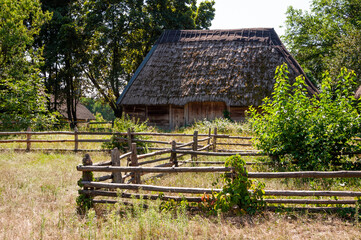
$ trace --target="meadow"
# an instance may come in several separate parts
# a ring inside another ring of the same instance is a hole
[[[292,211],[284,212],[265,211],[254,216],[246,215],[241,216],[223,213],[210,215],[205,212],[189,211],[183,205],[171,210],[164,210],[160,201],[146,202],[148,209],[141,208],[141,204],[145,200],[137,201],[133,208],[123,205],[121,201],[114,205],[97,205],[84,216],[78,214],[77,210],[76,199],[78,192],[77,182],[81,176],[80,172],[76,171],[76,166],[81,163],[84,153],[24,152],[18,152],[11,150],[1,150],[0,155],[0,239],[271,239],[360,239],[361,227],[355,217],[343,217],[336,213],[317,213]],[[211,173],[201,174],[169,174],[151,181],[157,185],[210,187],[218,175]],[[268,180],[266,184],[266,189],[292,189],[298,187],[305,189],[313,189],[318,188],[311,183],[287,182],[279,180]],[[109,161],[110,157],[109,153],[101,153],[91,152],[93,162]],[[332,189],[341,189],[358,190],[360,185],[354,184],[342,186],[338,182]],[[7,144],[7,148],[24,146],[20,144]],[[83,148],[101,148],[88,143]],[[215,161],[215,157],[201,159]],[[66,143],[57,145],[66,148]]]

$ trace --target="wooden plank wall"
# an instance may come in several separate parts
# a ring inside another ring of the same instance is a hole
[[[235,106],[227,107],[224,102],[190,102],[184,106],[168,105],[147,106],[145,105],[123,105],[124,113],[136,119],[140,119],[140,121],[144,121],[148,119],[149,124],[157,126],[164,128],[174,129],[178,127],[181,127],[187,124],[192,124],[196,120],[204,120],[202,119],[212,120],[216,118],[224,117],[223,111],[226,110],[230,111],[230,116],[232,120],[237,121],[243,121],[245,118],[245,111],[249,109],[248,107],[243,107]]]
[[[159,105],[155,106],[147,106],[147,115],[150,123],[154,124],[161,127],[168,128],[170,127],[169,116],[169,105]]]
[[[123,112],[133,118],[133,116],[136,120],[138,119],[143,122],[146,120],[147,120],[146,107],[145,105],[123,105]]]
[[[214,120],[212,119],[223,117],[224,113],[223,115],[224,110],[227,110],[227,105],[223,102],[191,102],[187,104],[188,106],[188,118],[186,117],[188,120],[187,124],[188,123],[192,123],[196,120],[201,120],[205,119],[210,120]]]
[[[174,129],[181,127],[185,125],[185,120],[184,107],[182,106],[178,106],[172,105],[170,106],[171,112],[170,118],[171,128]]]
[[[144,105],[123,105],[123,109],[124,113],[137,120],[138,119],[143,122],[147,120],[147,118],[150,125],[155,125],[161,127],[168,128],[170,127],[169,116],[169,105],[148,106]]]
[[[241,107],[235,106],[231,106],[230,109],[230,116],[233,121],[241,121],[245,120],[245,111],[249,109],[248,107]]]

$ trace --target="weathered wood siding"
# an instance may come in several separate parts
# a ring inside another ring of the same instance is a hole
[[[138,119],[143,122],[147,120],[146,107],[145,105],[123,105],[123,113],[128,115],[133,118],[137,120]]]
[[[156,106],[147,106],[147,114],[149,121],[149,123],[156,125],[156,126],[168,128],[170,127],[169,114],[169,105],[158,105]]]
[[[129,115],[130,117],[140,121],[143,122],[147,120],[150,125],[155,125],[160,127],[169,128],[170,128],[169,113],[169,105],[150,106],[142,105],[123,105],[123,113]]]
[[[171,105],[170,107],[171,111],[170,118],[170,125],[172,129],[175,129],[181,127],[185,125],[185,118],[184,111],[184,107],[182,106]]]
[[[212,119],[223,117],[223,114],[224,110],[227,110],[227,105],[223,102],[191,102],[186,105],[186,109],[185,113],[186,117],[186,123],[190,124],[191,123],[195,122],[197,120],[207,119],[208,120],[214,120]]]
[[[233,121],[243,121],[245,118],[245,111],[246,111],[250,108],[246,107],[232,106],[230,108],[230,116]]]
[[[248,107],[243,107],[235,106],[227,107],[224,102],[190,102],[184,106],[170,105],[144,106],[146,105],[123,105],[124,113],[141,121],[148,120],[149,125],[154,125],[162,128],[173,129],[194,123],[196,121],[205,119],[210,120],[217,118],[223,117],[225,110],[229,111],[231,119],[235,121],[243,121],[245,118],[245,111],[249,109]]]

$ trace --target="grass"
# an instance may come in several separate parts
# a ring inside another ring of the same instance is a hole
[[[119,203],[114,205],[97,205],[84,216],[78,215],[76,210],[77,182],[82,174],[76,171],[76,165],[81,163],[83,154],[77,153],[44,153],[40,152],[20,153],[12,151],[1,151],[0,156],[0,239],[271,239],[359,239],[361,228],[353,218],[345,219],[333,214],[323,213],[316,214],[295,212],[267,212],[254,216],[234,216],[220,213],[216,216],[208,216],[204,213],[187,211],[182,206],[170,211],[161,210],[159,201],[147,202],[148,210],[140,207],[141,200],[126,200],[137,203],[132,209]],[[156,185],[171,186],[181,186],[215,188],[222,186],[211,186],[219,175],[212,173],[197,174],[192,172],[185,174],[168,174],[163,177],[150,179],[148,183]],[[331,190],[359,190],[359,183],[336,181],[329,184],[312,181],[305,182],[289,180],[283,181],[274,179],[266,181],[266,189],[316,189],[320,187],[327,187]],[[55,144],[33,143],[32,148],[73,148],[73,143],[59,143]],[[90,153],[93,162],[101,162],[110,160],[109,153]],[[233,126],[226,134],[239,135],[250,135],[247,129],[247,125],[240,125],[243,129],[240,134],[239,126]],[[102,144],[88,143],[79,143],[79,149],[100,149]],[[34,138],[49,139],[72,139],[73,136],[33,136]],[[1,144],[0,148],[26,148],[26,143],[17,144]],[[198,126],[204,125],[199,133],[208,133],[208,122],[202,122]],[[187,142],[192,141],[192,137],[177,137],[176,142]],[[213,157],[201,157],[206,161],[221,161],[225,159]],[[268,167],[256,168],[247,167],[248,171],[255,170],[269,171]],[[192,133],[195,129],[191,127],[178,132]],[[166,137],[158,137],[152,139],[162,141],[171,141]],[[88,138],[93,140],[94,136],[81,136],[80,139]],[[255,161],[255,157],[249,157],[246,161]],[[106,139],[110,136],[97,136],[97,138]],[[126,161],[122,161],[121,166],[126,165]],[[247,141],[241,140],[236,140],[240,143]]]
[[[174,211],[159,211],[159,202],[149,203],[149,209],[145,210],[137,206],[132,210],[119,204],[112,206],[100,205],[83,217],[79,216],[76,211],[77,181],[80,177],[80,173],[74,168],[81,162],[82,154],[26,153],[0,152],[0,230],[0,239],[211,239],[267,239],[272,237],[278,239],[358,239],[361,228],[354,225],[354,221],[346,221],[334,215],[326,214],[274,213],[267,212],[257,216],[229,216],[221,214],[217,216],[210,217],[200,213],[191,213],[180,208]],[[156,184],[209,186],[215,176],[211,173],[204,176],[193,174],[177,174],[154,180]],[[100,153],[91,153],[94,162],[109,160],[109,155]]]

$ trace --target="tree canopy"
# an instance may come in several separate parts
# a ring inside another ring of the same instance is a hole
[[[101,96],[111,107],[117,117],[121,116],[121,107],[116,105],[116,101],[124,87],[160,35],[164,29],[204,29],[210,27],[212,21],[214,17],[214,1],[207,1],[201,2],[198,6],[196,0],[150,0],[146,1],[140,0],[119,0],[107,2],[99,0],[79,0],[75,5],[78,10],[73,16],[81,30],[85,40],[85,46],[87,46],[83,51],[82,61],[80,65],[83,72],[94,88],[99,92]]]
[[[34,36],[38,34],[42,25],[49,20],[51,15],[47,12],[43,13],[39,0],[21,0],[17,1],[7,0],[0,1],[0,99],[0,120],[2,124],[0,128],[5,129],[17,127],[23,129],[29,126],[39,124],[45,124],[49,117],[46,105],[46,96],[43,81],[39,76],[39,68],[43,62],[41,58],[41,48],[33,48]]]
[[[286,30],[283,39],[285,43],[311,79],[315,82],[320,85],[323,72],[328,69],[332,76],[336,77],[341,67],[346,67],[355,71],[357,76],[361,76],[360,51],[361,21],[361,1],[357,0],[313,0],[311,6],[310,12],[295,9],[291,7],[287,10]],[[361,83],[359,78],[357,83]]]
[[[46,91],[52,95],[50,109],[57,110],[59,103],[66,101],[68,112],[69,120],[76,121],[76,104],[80,98],[90,94],[108,104],[116,116],[121,116],[122,109],[115,104],[124,87],[164,29],[202,29],[210,27],[214,16],[214,1],[203,1],[198,4],[196,0],[116,0],[112,1],[92,0],[69,0],[65,1],[41,0],[43,10],[54,13],[51,21],[45,23],[42,27],[40,34],[36,39],[35,45],[39,48],[44,45],[44,56],[45,63],[41,68],[41,73],[45,80]]]

